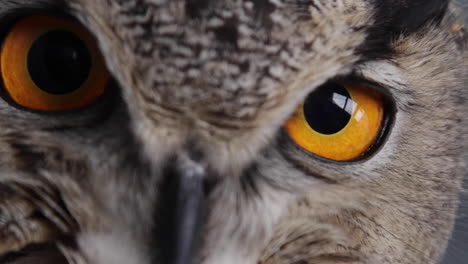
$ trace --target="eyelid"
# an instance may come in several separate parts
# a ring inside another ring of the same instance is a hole
[[[345,77],[339,77],[332,80],[345,85],[350,83],[355,84],[366,86],[373,89],[377,91],[389,99],[390,99],[391,96],[393,98],[392,88],[388,85],[372,80],[356,74],[355,74]]]

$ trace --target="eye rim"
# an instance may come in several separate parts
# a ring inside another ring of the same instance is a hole
[[[94,99],[83,105],[76,107],[72,107],[68,109],[54,110],[44,110],[31,108],[20,104],[14,100],[7,90],[2,73],[2,66],[0,62],[0,98],[9,105],[22,111],[46,115],[58,115],[82,112],[89,108],[95,108],[97,104],[103,103],[110,95],[114,85],[115,81],[109,71],[103,58],[101,50],[93,33],[88,30],[81,22],[71,15],[65,14],[56,10],[46,10],[30,8],[30,9],[5,14],[5,17],[0,20],[4,24],[0,26],[0,48],[3,48],[3,45],[13,28],[23,20],[33,17],[45,17],[64,21],[77,30],[69,30],[81,39],[89,50],[93,64],[90,71],[90,75],[85,81],[83,85],[89,85],[90,80],[92,80],[96,68],[101,68],[101,74],[103,71],[106,75],[105,85],[103,85],[103,92]],[[49,94],[52,96],[59,97],[64,95]],[[67,93],[65,96],[70,96]]]
[[[355,159],[339,161],[324,157],[309,151],[298,144],[289,134],[284,125],[281,127],[279,137],[279,143],[281,152],[285,151],[289,153],[292,146],[296,154],[292,153],[294,155],[298,154],[325,164],[344,166],[353,166],[367,162],[373,159],[384,147],[394,127],[398,110],[396,106],[395,100],[390,88],[384,85],[353,74],[350,76],[333,78],[325,82],[317,88],[330,82],[342,85],[350,85],[365,86],[380,93],[382,97],[383,109],[382,125],[375,139],[365,152]],[[287,159],[295,163],[299,163],[292,157]],[[289,155],[285,155],[286,158]]]

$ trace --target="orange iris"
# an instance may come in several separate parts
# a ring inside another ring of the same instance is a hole
[[[43,111],[61,111],[77,109],[90,104],[98,99],[105,91],[110,78],[94,38],[84,27],[73,21],[61,18],[41,15],[34,15],[22,19],[13,26],[4,41],[1,51],[1,74],[5,90],[13,101],[26,108]]]
[[[355,160],[363,156],[369,149],[377,138],[382,128],[384,113],[384,104],[382,95],[376,91],[367,87],[358,85],[344,85],[334,84],[330,87],[319,88],[319,91],[312,93],[304,103],[298,108],[293,116],[286,122],[285,127],[288,134],[299,146],[310,152],[328,159],[339,161],[346,161]],[[336,87],[337,91],[333,91]]]

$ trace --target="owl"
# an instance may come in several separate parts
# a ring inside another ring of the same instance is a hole
[[[430,264],[439,262],[450,237],[462,187],[466,153],[467,62],[464,32],[446,0],[30,0],[2,0],[0,4],[0,264],[398,264]]]

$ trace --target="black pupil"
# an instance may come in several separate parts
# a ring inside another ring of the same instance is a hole
[[[334,83],[327,83],[314,92],[309,95],[304,104],[304,115],[310,127],[319,133],[328,135],[337,133],[343,129],[349,122],[354,110],[356,103],[352,100],[348,91],[341,85]]]
[[[83,41],[73,33],[65,30],[55,30],[44,34],[33,43],[28,55],[28,68],[30,76],[37,86],[44,91],[51,94],[68,94],[80,88],[87,79],[91,68],[91,57],[88,49]]]

